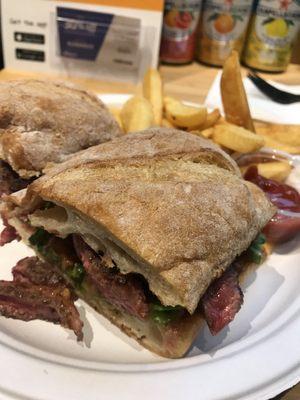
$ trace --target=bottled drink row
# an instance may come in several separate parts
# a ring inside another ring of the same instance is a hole
[[[299,31],[300,23],[300,0],[182,0],[166,0],[165,5],[160,57],[162,62],[173,64],[183,64],[188,63],[195,59],[207,64],[215,66],[221,66],[233,48],[238,51],[244,64],[251,68],[264,71],[279,72],[284,71],[289,63],[292,51],[293,43]]]

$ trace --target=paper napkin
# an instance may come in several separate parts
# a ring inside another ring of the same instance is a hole
[[[247,95],[252,117],[258,120],[269,122],[287,124],[300,124],[300,102],[287,105],[280,104],[272,101],[257,89],[254,85],[248,78],[244,78],[243,81]],[[210,108],[218,108],[223,111],[220,90],[220,86],[221,72],[219,72],[216,77],[209,91],[205,103]],[[288,91],[296,94],[300,94],[300,85],[290,85],[280,84],[269,80],[268,82],[273,85],[282,90]]]

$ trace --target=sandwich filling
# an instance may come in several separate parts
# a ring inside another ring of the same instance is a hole
[[[164,305],[150,289],[145,277],[135,272],[123,273],[121,266],[105,247],[100,248],[89,236],[70,232],[63,224],[45,223],[41,228],[41,214],[63,216],[64,209],[46,201],[34,212],[26,216],[18,216],[27,231],[27,241],[44,260],[44,264],[36,258],[28,258],[19,262],[13,271],[14,282],[0,282],[0,313],[5,316],[27,320],[38,318],[57,323],[74,330],[78,339],[82,339],[82,323],[74,305],[75,293],[96,309],[99,301],[107,303],[116,312],[129,316],[142,326],[147,325],[152,331],[157,330],[166,348],[174,348],[181,339],[186,327],[203,318],[207,323],[212,334],[215,335],[232,321],[243,303],[243,295],[239,282],[239,276],[250,262],[261,263],[263,254],[262,246],[265,240],[260,235],[247,251],[237,258],[233,264],[218,278],[212,282],[200,300],[198,307],[192,315],[183,307]],[[85,240],[89,237],[89,243]]]
[[[7,195],[25,188],[32,182],[32,179],[24,179],[22,178],[11,168],[9,164],[2,160],[0,160],[0,198],[3,194]]]
[[[32,179],[23,179],[11,168],[9,164],[1,160],[0,161],[0,199],[4,195],[10,195],[10,194],[25,188],[32,182]],[[4,229],[0,234],[0,247],[14,240],[20,240],[19,236],[16,231],[12,226],[8,224],[7,219],[3,218]]]

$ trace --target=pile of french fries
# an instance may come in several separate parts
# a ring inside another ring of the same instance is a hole
[[[158,70],[149,69],[145,75],[143,80],[142,95],[135,95],[126,102],[121,109],[111,108],[111,110],[125,134],[144,130],[153,127],[177,128],[211,140],[228,152],[248,153],[257,151],[264,146],[294,154],[300,154],[300,127],[292,125],[276,125],[261,123],[254,123],[251,117],[246,94],[243,85],[239,60],[237,53],[233,51],[224,64],[221,82],[221,92],[225,118],[222,117],[218,108],[209,112],[205,106],[199,107],[187,105],[179,100],[164,94],[162,79]],[[290,172],[291,167],[288,163],[279,161],[257,164],[259,173],[264,176],[282,181],[286,179]]]

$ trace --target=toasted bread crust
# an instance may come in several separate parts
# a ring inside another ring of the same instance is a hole
[[[95,146],[78,153],[64,163],[53,167],[47,172],[54,175],[71,168],[80,167],[87,164],[100,165],[108,166],[117,164],[134,165],[144,164],[147,160],[151,163],[156,160],[166,159],[175,160],[183,159],[201,163],[216,165],[230,171],[241,177],[240,172],[236,164],[229,155],[212,142],[203,138],[175,129],[163,128],[152,128],[141,132],[135,133],[120,137],[115,139],[110,142],[104,143],[99,147]]]
[[[95,96],[83,90],[60,83],[34,80],[19,80],[0,83],[0,157],[9,163],[15,171],[23,177],[29,177],[39,175],[49,162],[60,162],[66,160],[69,155],[86,148],[109,140],[121,134],[118,124],[103,103]]]

